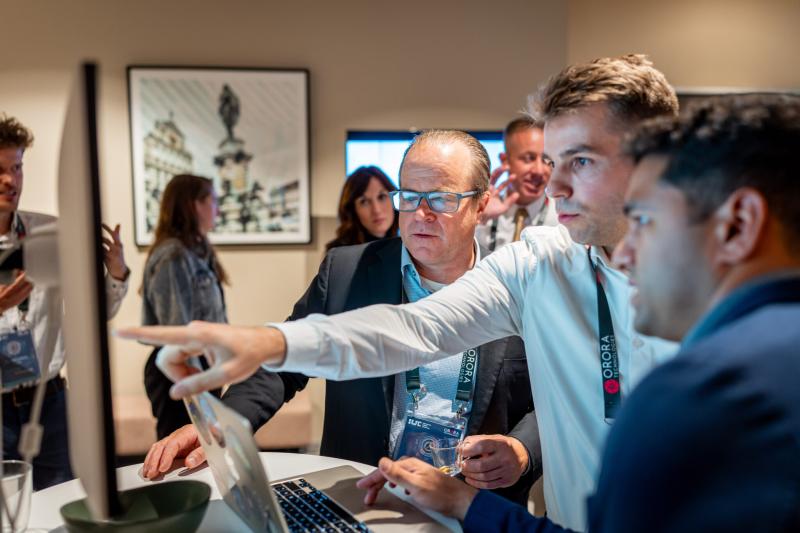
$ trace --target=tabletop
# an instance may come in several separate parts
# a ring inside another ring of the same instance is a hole
[[[37,492],[32,494],[28,531],[65,531],[59,510],[65,504],[86,496],[79,480],[75,479]],[[274,480],[301,475],[314,471],[345,465],[349,465],[366,474],[374,470],[374,467],[360,463],[322,456],[290,453],[260,452],[260,458],[270,479]],[[211,499],[199,531],[204,532],[222,532],[249,531],[247,527],[229,507],[223,502],[214,482],[210,469],[203,467],[190,472],[180,467],[165,475],[159,482],[181,479],[192,479],[204,481],[211,486]],[[140,476],[141,464],[137,464],[117,469],[118,486],[121,491],[153,483]],[[453,529],[460,530],[457,521],[450,519],[445,519],[436,513],[427,513],[447,523]],[[394,490],[390,491],[403,499],[408,499],[402,491]]]

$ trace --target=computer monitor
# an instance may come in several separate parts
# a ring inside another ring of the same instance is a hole
[[[413,139],[420,132],[414,131],[348,131],[345,148],[346,176],[348,176],[359,167],[373,165],[382,169],[397,187],[399,182],[399,170],[404,152]],[[466,131],[479,140],[486,149],[488,153],[492,171],[500,165],[499,154],[504,151],[502,131]]]
[[[87,494],[88,504],[95,519],[103,519],[119,515],[121,508],[117,491],[114,430],[111,397],[110,364],[108,343],[107,312],[101,233],[101,213],[98,144],[97,99],[97,66],[84,63],[76,74],[67,107],[62,136],[58,176],[59,236],[58,243],[62,294],[64,301],[64,338],[69,377],[68,413],[71,460],[74,473],[80,479]]]

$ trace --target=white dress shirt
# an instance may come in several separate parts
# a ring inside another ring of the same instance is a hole
[[[488,221],[476,227],[476,237],[480,245],[491,251],[497,250],[504,245],[512,242],[515,230],[515,224],[514,220],[516,212],[519,206],[515,205],[510,210],[494,219]],[[546,196],[542,194],[542,197],[526,206],[527,215],[524,221],[524,227],[543,225],[548,226],[558,226],[558,217],[552,200],[548,201]]]
[[[49,380],[57,376],[64,364],[65,357],[62,330],[62,314],[63,304],[58,306],[59,312],[54,315],[51,311],[51,299],[55,297],[53,292],[34,285],[29,300],[28,310],[23,314],[17,307],[6,310],[0,317],[0,333],[10,332],[24,324],[31,330],[34,345],[40,365],[45,358],[44,347],[55,346],[48,369],[42,369],[45,379]],[[12,231],[0,237],[0,249],[7,248],[16,245],[18,241],[15,229],[17,223],[16,217],[20,218],[25,229],[29,232],[35,227],[56,221],[56,217],[38,213],[18,211],[12,223]],[[119,308],[128,288],[128,281],[119,281],[106,274],[105,283],[107,297],[109,318],[113,317]]]
[[[586,499],[593,491],[599,470],[602,444],[610,426],[605,422],[598,340],[597,288],[585,247],[572,241],[564,226],[527,228],[521,240],[492,253],[456,282],[417,303],[399,306],[377,305],[328,317],[314,314],[303,320],[272,325],[282,331],[287,340],[287,354],[283,365],[267,366],[271,370],[297,371],[330,379],[344,379],[384,375],[399,372],[508,335],[519,335],[524,339],[542,448],[548,516],[560,525],[580,531],[586,528]],[[677,352],[676,344],[636,334],[633,328],[632,289],[625,274],[611,266],[603,249],[591,248],[590,255],[605,280],[605,288],[617,341],[623,404],[633,388],[652,368]]]

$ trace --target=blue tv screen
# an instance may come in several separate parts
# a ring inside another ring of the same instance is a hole
[[[361,166],[375,165],[382,169],[396,185],[398,185],[400,164],[405,150],[418,132],[378,131],[348,131],[345,150],[346,172],[346,177]],[[500,164],[499,154],[503,151],[502,131],[468,131],[477,138],[487,150],[493,171]]]

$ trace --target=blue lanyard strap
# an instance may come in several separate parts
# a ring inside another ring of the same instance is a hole
[[[480,349],[478,348],[472,348],[464,351],[462,355],[461,366],[459,372],[457,388],[455,398],[459,402],[466,403],[470,401],[476,378],[476,371]],[[416,404],[421,397],[424,393],[420,377],[420,370],[419,367],[406,371],[405,375],[407,392],[414,398]]]

